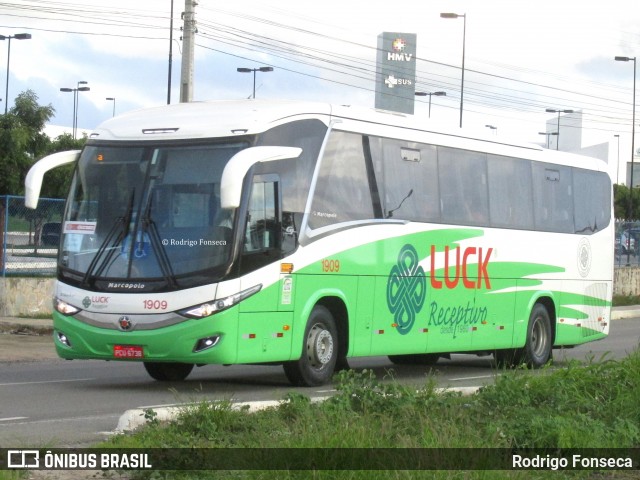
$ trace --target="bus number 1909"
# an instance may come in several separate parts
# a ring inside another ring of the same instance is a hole
[[[143,300],[144,308],[144,309],[149,310],[165,310],[168,308],[168,304],[166,300],[161,300],[163,301],[157,300]]]
[[[340,261],[338,260],[333,260],[325,259],[321,261],[322,265],[322,271],[324,272],[328,272],[335,273],[340,271]]]

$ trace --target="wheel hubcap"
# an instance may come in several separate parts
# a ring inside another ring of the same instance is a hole
[[[541,357],[545,353],[546,349],[547,339],[545,330],[543,326],[543,322],[536,318],[532,331],[532,340],[533,350],[536,356]]]
[[[329,362],[333,355],[333,351],[334,347],[332,334],[320,325],[314,325],[310,331],[307,344],[307,350],[309,361],[313,367],[321,368]]]

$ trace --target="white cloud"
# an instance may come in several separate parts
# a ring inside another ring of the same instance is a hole
[[[604,2],[541,0],[530,2],[510,0],[409,0],[399,3],[377,0],[366,2],[327,0],[320,2],[241,0],[224,3],[201,0],[195,10],[198,27],[195,73],[195,99],[243,98],[251,94],[252,78],[234,71],[239,66],[275,65],[277,71],[257,77],[258,97],[301,98],[369,106],[373,103],[373,67],[377,34],[386,31],[404,31],[418,34],[418,82],[426,88],[449,90],[447,96],[433,100],[432,119],[457,124],[463,20],[440,19],[440,12],[466,13],[465,125],[483,128],[485,124],[497,124],[500,134],[515,134],[534,141],[550,115],[544,112],[544,106],[583,109],[586,126],[591,128],[587,136],[605,139],[621,133],[621,152],[629,145],[632,67],[612,61],[615,55],[635,56],[640,50],[640,11],[635,0],[611,0]],[[170,1],[144,0],[112,0],[107,4],[97,0],[68,0],[43,3],[30,0],[5,1],[5,15],[0,21],[0,35],[28,31],[34,36],[30,41],[12,41],[10,100],[21,90],[36,86],[42,104],[52,103],[59,113],[54,122],[63,125],[70,117],[70,96],[59,93],[59,87],[73,87],[78,80],[88,80],[92,91],[82,93],[80,125],[89,129],[110,116],[112,104],[104,98],[117,97],[117,111],[166,103]],[[185,2],[175,0],[172,99],[178,100],[180,68],[180,15]],[[417,104],[416,115],[427,115],[425,102]],[[600,117],[618,117],[618,123],[598,123]]]

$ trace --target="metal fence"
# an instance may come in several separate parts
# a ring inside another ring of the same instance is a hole
[[[61,229],[61,224],[64,207],[64,200],[40,198],[38,208],[34,210],[26,208],[24,202],[24,197],[18,196],[0,196],[0,277],[10,276],[54,275]]]
[[[616,221],[615,226],[615,266],[618,267],[631,266],[636,267],[640,266],[640,222]]]

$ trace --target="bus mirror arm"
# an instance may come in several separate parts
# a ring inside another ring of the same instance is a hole
[[[298,158],[302,152],[302,148],[292,147],[270,146],[259,146],[245,149],[240,151],[231,158],[225,167],[222,174],[220,194],[221,200],[221,207],[224,209],[234,209],[239,207],[240,203],[243,180],[250,168],[257,163],[274,161]]]
[[[25,179],[25,207],[32,209],[37,208],[39,198],[43,179],[45,173],[59,166],[77,161],[80,154],[80,150],[75,150],[71,151],[59,152],[47,156],[35,163],[29,170]]]

